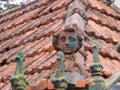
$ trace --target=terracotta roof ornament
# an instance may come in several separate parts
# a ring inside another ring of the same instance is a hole
[[[104,90],[105,88],[105,84],[104,80],[102,76],[102,72],[103,68],[102,64],[100,63],[98,50],[97,46],[98,48],[98,43],[95,41],[92,47],[93,58],[92,63],[90,66],[90,71],[91,69],[92,76],[90,80],[89,86],[89,90]]]
[[[64,30],[57,34],[53,35],[53,45],[56,51],[61,51],[66,55],[68,55],[76,53],[82,46],[82,37],[79,35],[77,33],[74,28],[70,27],[71,28],[68,27],[64,29]],[[67,50],[68,47],[69,50]]]
[[[54,78],[51,80],[53,84],[54,84],[55,90],[66,90],[67,88],[67,80],[65,76],[64,64],[63,63],[65,60],[63,52],[59,51],[58,53],[57,51],[57,62],[58,60],[57,66],[57,70]]]
[[[24,74],[23,64],[24,56],[22,51],[18,51],[17,54],[16,58],[15,59],[17,63],[17,64],[14,75],[10,78],[11,86],[12,86],[12,90],[24,90],[25,88],[28,84],[27,80],[25,79]]]
[[[77,80],[82,80],[86,78],[86,77],[90,77],[90,73],[81,66],[81,64],[77,62],[75,56],[74,56],[77,51],[81,48],[82,44],[82,37],[78,34],[77,33],[75,29],[73,28],[67,28],[69,27],[65,28],[64,30],[57,34],[53,36],[53,45],[57,52],[58,51],[62,51],[65,55],[65,60],[64,64],[65,70],[65,75],[67,79],[69,84],[75,84]],[[72,77],[74,78],[71,78]]]

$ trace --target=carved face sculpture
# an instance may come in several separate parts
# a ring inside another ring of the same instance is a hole
[[[14,88],[11,90],[24,90],[25,88],[28,84],[28,83],[24,77],[23,75],[18,75],[20,76],[13,76],[10,80],[12,84],[12,88]]]
[[[57,51],[61,51],[65,54],[67,55],[75,53],[82,45],[82,38],[79,36],[77,34],[74,29],[70,28],[71,29],[66,29],[61,32],[57,35],[53,36],[53,44],[55,48]]]

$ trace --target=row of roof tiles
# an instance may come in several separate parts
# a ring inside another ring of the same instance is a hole
[[[0,89],[3,90],[9,90],[11,87],[9,81],[9,79],[13,73],[14,72],[13,67],[15,67],[15,62],[13,62],[16,54],[17,50],[21,49],[24,51],[25,57],[26,58],[24,62],[25,70],[26,77],[31,84],[34,85],[36,80],[36,84],[37,83],[43,82],[41,81],[45,76],[48,77],[51,72],[50,68],[53,68],[53,64],[55,64],[55,52],[52,46],[52,41],[51,37],[54,33],[58,32],[63,29],[62,28],[64,24],[62,19],[67,15],[70,10],[66,10],[67,5],[70,3],[71,7],[75,7],[77,3],[82,13],[78,13],[82,16],[82,15],[86,16],[84,20],[87,16],[88,22],[85,28],[86,37],[87,35],[88,39],[89,40],[86,40],[84,45],[87,52],[84,52],[89,55],[87,57],[88,59],[86,63],[87,70],[92,58],[90,51],[89,53],[93,40],[98,40],[100,45],[100,59],[102,63],[104,66],[104,71],[108,74],[114,72],[120,71],[119,65],[120,55],[116,52],[115,48],[116,46],[115,44],[120,41],[119,39],[120,35],[120,29],[119,25],[120,15],[114,10],[100,1],[94,0],[87,0],[90,2],[87,2],[84,0],[76,0],[72,2],[72,0],[60,0],[49,2],[49,0],[42,0],[39,2],[37,2],[32,5],[29,5],[23,9],[16,11],[16,13],[11,13],[7,15],[6,15],[0,19],[1,26],[0,31],[0,48],[1,46],[0,52],[0,56],[2,57],[0,60],[2,66],[0,66],[0,73],[4,73],[3,74],[0,78]],[[89,5],[87,4],[89,3],[90,7],[87,11],[88,12],[84,11],[85,5]],[[80,87],[81,83],[77,83],[78,87]],[[109,64],[110,69],[108,69],[108,65],[105,63]],[[75,5],[71,3],[76,3],[76,4]],[[81,6],[79,6],[80,3]]]

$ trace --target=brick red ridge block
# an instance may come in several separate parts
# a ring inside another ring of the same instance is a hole
[[[90,78],[88,78],[84,80],[78,80],[75,85],[77,88],[84,88],[89,84]]]

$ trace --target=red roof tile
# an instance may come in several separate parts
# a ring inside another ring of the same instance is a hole
[[[113,73],[118,72],[120,71],[120,55],[116,50],[116,45],[120,40],[120,25],[119,27],[120,21],[120,15],[116,9],[109,6],[105,4],[99,0],[88,0],[88,2],[85,0],[73,0],[75,1],[69,0],[51,0],[53,1],[47,0],[41,0],[39,1],[35,1],[26,5],[20,7],[15,9],[12,11],[4,12],[0,14],[0,70],[0,90],[7,90],[11,89],[11,84],[10,86],[9,78],[13,75],[16,64],[14,60],[17,51],[19,50],[23,50],[25,57],[24,65],[25,71],[25,76],[29,82],[30,84],[26,89],[26,90],[30,90],[34,89],[43,90],[41,89],[37,89],[42,85],[44,86],[40,88],[42,88],[53,89],[54,87],[52,83],[50,81],[48,77],[56,70],[56,52],[53,47],[52,44],[52,35],[61,31],[65,25],[70,24],[74,24],[73,26],[77,27],[77,32],[84,34],[83,37],[84,39],[82,49],[77,52],[76,55],[77,63],[81,64],[83,68],[89,70],[89,65],[90,65],[92,61],[92,57],[91,48],[93,41],[96,40],[99,42],[99,54],[100,60],[104,68],[103,71],[103,75],[105,75],[109,76]],[[74,86],[70,86],[73,88],[85,88],[89,81],[90,80],[86,79],[82,81],[78,81]],[[70,22],[68,22],[70,17],[73,17]],[[85,61],[86,58],[86,63]]]
[[[90,5],[92,8],[97,10],[101,12],[101,13],[105,13],[110,16],[112,16],[116,18],[120,18],[120,15],[114,10],[109,6],[100,1],[96,0],[88,0],[90,4]]]
[[[118,25],[120,22],[120,21],[115,19],[114,17],[108,16],[105,14],[100,13],[99,11],[90,9],[90,10],[87,11],[86,14],[88,18],[96,22],[97,23],[101,24],[103,26],[110,27],[108,28],[112,29],[116,31],[119,31],[120,29],[120,27]],[[112,22],[111,23],[111,21],[112,21]]]

